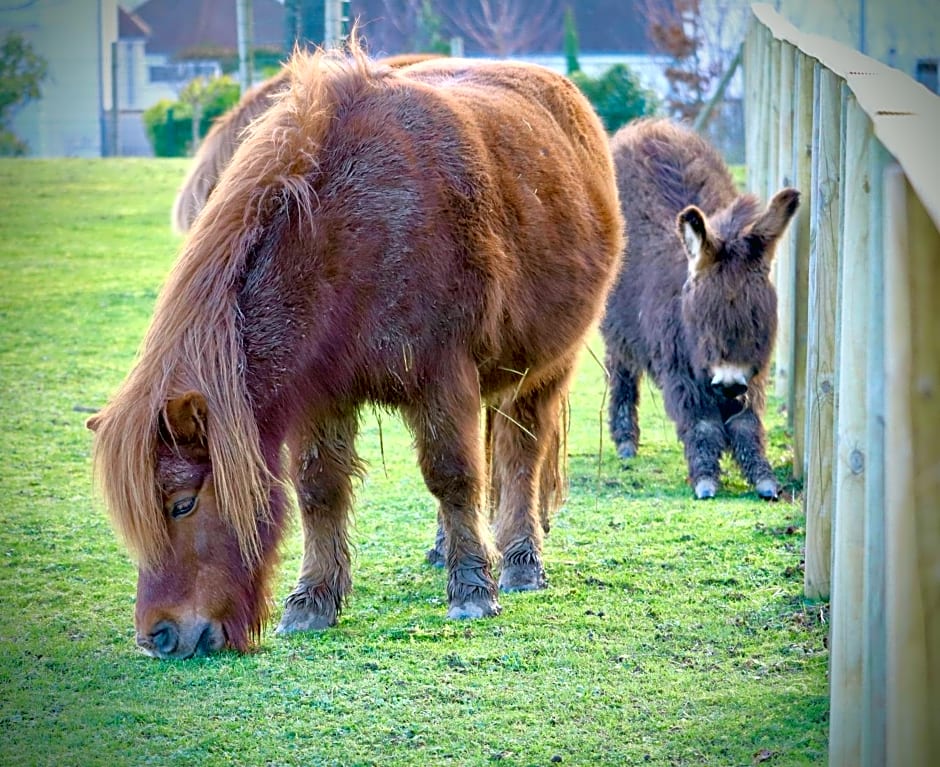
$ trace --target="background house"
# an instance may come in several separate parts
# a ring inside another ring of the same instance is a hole
[[[237,50],[235,0],[27,0],[8,7],[0,6],[0,32],[10,28],[22,33],[49,65],[49,75],[42,88],[42,98],[26,106],[16,115],[12,127],[15,133],[28,142],[32,156],[101,156],[151,153],[141,119],[143,111],[161,99],[175,100],[192,77],[220,75],[224,60]],[[647,87],[660,88],[662,66],[655,61],[634,6],[635,0],[579,0],[574,4],[580,41],[580,63],[587,74],[598,74],[617,61],[629,62]],[[412,27],[403,9],[416,5],[402,0],[350,0],[349,17],[359,19],[373,54],[390,54],[416,50]],[[254,46],[287,49],[284,4],[279,0],[252,0]],[[557,23],[546,25],[513,55],[536,60],[563,72],[560,15]],[[527,24],[538,18],[544,0],[520,0]],[[466,55],[482,55],[487,52],[469,36],[464,47]],[[442,35],[460,34],[461,30],[445,20]]]
[[[116,42],[118,33],[118,0],[60,0],[49,2],[36,1],[0,5],[0,35],[12,31],[19,32],[48,63],[48,74],[42,85],[42,97],[17,112],[11,126],[16,135],[27,142],[31,155],[96,157],[104,154],[107,143],[105,117],[112,104],[112,43]]]
[[[940,57],[940,14],[935,0],[847,0],[837,3],[814,0],[775,0],[771,5],[801,31],[834,39],[890,66],[898,68],[936,93],[938,89],[937,70]]]

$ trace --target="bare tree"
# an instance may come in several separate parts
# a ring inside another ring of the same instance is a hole
[[[361,28],[370,49],[373,53],[380,54],[407,52],[446,52],[448,45],[442,33],[441,27],[443,19],[431,0],[381,0],[381,16]]]
[[[665,101],[667,109],[677,118],[691,120],[696,116],[711,93],[713,87],[732,61],[744,36],[748,0],[638,0],[639,7],[646,16],[648,37],[657,48],[673,59],[664,72],[670,86]]]
[[[442,4],[441,11],[453,32],[476,44],[488,55],[503,57],[526,51],[550,49],[560,50],[563,31],[563,8],[557,0],[549,0],[536,4],[528,3],[517,0],[472,0],[468,2]]]

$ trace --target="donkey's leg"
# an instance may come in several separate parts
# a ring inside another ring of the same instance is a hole
[[[731,446],[733,455],[747,479],[755,489],[759,497],[769,500],[777,499],[779,488],[775,475],[766,455],[766,441],[764,427],[758,415],[751,409],[745,408],[726,419],[725,426]]]
[[[497,588],[491,572],[491,565],[495,557],[491,543],[487,517],[483,510],[485,476],[479,422],[481,404],[477,371],[471,360],[457,359],[441,365],[450,375],[427,393],[423,402],[402,407],[402,414],[414,433],[420,466],[427,486],[440,503],[439,516],[443,529],[446,566],[448,570],[448,618],[476,618],[499,614]]]
[[[496,542],[502,556],[502,565],[499,584],[503,591],[544,589],[546,583],[541,555],[543,536],[548,526],[551,508],[542,508],[542,503],[557,500],[559,493],[559,437],[561,404],[567,388],[568,370],[553,380],[542,381],[502,403],[493,423],[494,444],[492,462],[494,484],[498,489],[494,522]]]
[[[607,354],[607,366],[610,376],[609,424],[612,437],[618,456],[623,459],[635,458],[638,450],[640,434],[638,415],[640,374],[636,373],[614,355]]]
[[[720,482],[720,457],[727,445],[725,434],[720,419],[714,418],[703,418],[695,422],[690,429],[680,434],[684,446],[689,475],[697,499],[709,499],[716,495]]]
[[[720,457],[728,445],[720,412],[709,395],[691,381],[665,377],[662,389],[665,411],[677,425],[678,435],[683,443],[690,481],[693,486],[696,498],[705,499],[715,497],[720,483]]]
[[[361,473],[361,465],[355,453],[355,441],[358,422],[354,412],[318,423],[301,442],[295,461],[296,486],[303,528],[304,552],[297,585],[287,598],[277,633],[322,629],[334,625],[351,584],[347,523],[352,500],[352,476]]]

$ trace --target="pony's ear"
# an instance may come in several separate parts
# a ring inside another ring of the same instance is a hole
[[[756,246],[755,250],[772,258],[774,252],[772,247],[783,233],[799,207],[800,199],[800,192],[793,188],[784,188],[772,198],[763,214],[755,221],[748,236]]]
[[[207,435],[207,404],[205,398],[200,392],[190,391],[167,402],[163,415],[164,423],[172,439],[184,443],[204,443]]]
[[[718,249],[713,235],[709,229],[705,215],[698,207],[691,205],[680,212],[677,219],[678,235],[684,246],[689,262],[689,276],[693,277],[697,273],[714,263]]]
[[[100,421],[100,414],[96,414],[91,416],[86,420],[85,425],[90,431],[96,432],[98,428]]]

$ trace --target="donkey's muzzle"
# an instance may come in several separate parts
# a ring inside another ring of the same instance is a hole
[[[746,393],[749,375],[747,370],[737,365],[722,364],[712,368],[712,376],[710,383],[713,392],[717,395],[726,399],[735,399]]]
[[[735,399],[744,394],[747,390],[747,385],[739,382],[720,382],[716,383],[712,383],[712,390],[717,394],[727,399]]]

